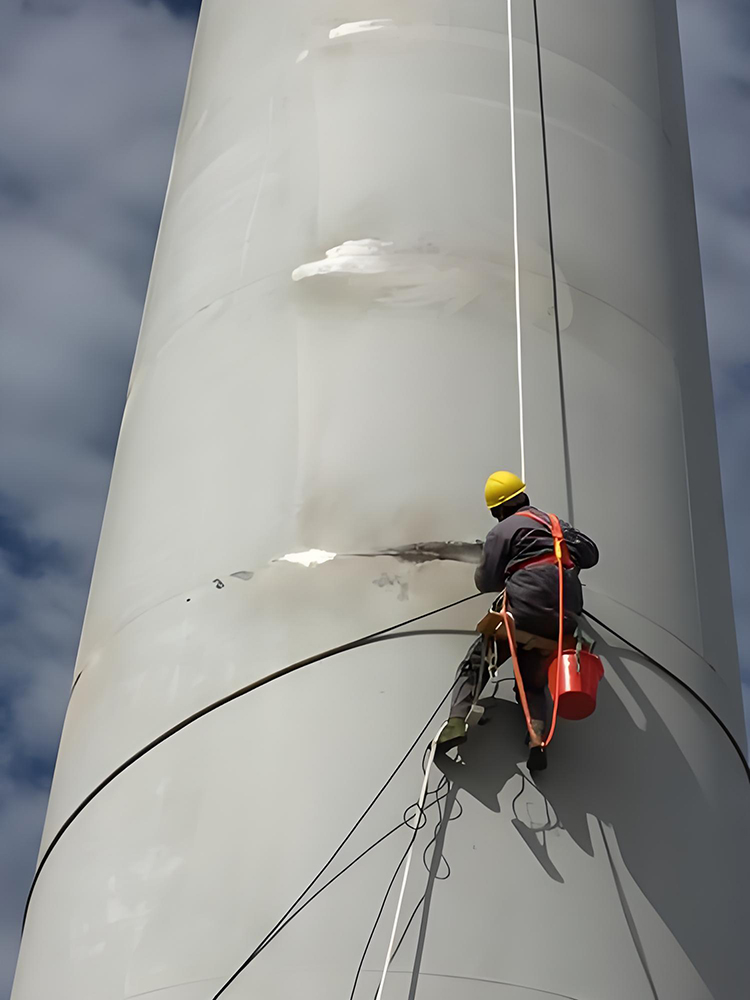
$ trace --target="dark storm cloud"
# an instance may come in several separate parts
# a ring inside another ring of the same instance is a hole
[[[180,15],[185,15],[194,18],[197,14],[200,8],[200,0],[161,0],[168,9],[174,13]]]
[[[186,76],[197,3],[137,3],[126,0],[6,0],[0,8],[0,324],[2,330],[0,480],[0,804],[0,885],[0,997],[7,998],[14,966],[23,901],[32,874],[53,761],[68,694],[89,579]]]
[[[747,458],[750,435],[750,196],[750,42],[750,9],[744,0],[707,3],[702,0],[681,0],[680,7],[685,79],[712,364],[736,619],[746,698],[746,715],[750,727],[750,534],[746,524],[747,499],[750,489],[750,463]]]

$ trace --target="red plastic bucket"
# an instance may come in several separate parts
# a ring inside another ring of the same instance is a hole
[[[575,650],[563,650],[562,661],[559,672],[560,684],[560,693],[558,711],[560,717],[570,720],[581,720],[592,714],[595,710],[598,685],[604,674],[604,668],[599,657],[585,650],[581,650],[578,656]],[[548,672],[550,691],[554,699],[556,690],[558,673],[557,666],[557,656],[552,659]]]

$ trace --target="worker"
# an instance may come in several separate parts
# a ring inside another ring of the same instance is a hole
[[[490,512],[498,522],[487,535],[480,563],[475,572],[475,584],[481,593],[505,592],[507,610],[511,612],[517,629],[549,639],[557,639],[559,626],[559,579],[549,515],[531,505],[522,480],[511,472],[499,471],[489,477],[485,487],[485,501]],[[438,750],[446,751],[466,741],[467,717],[488,679],[488,667],[484,653],[484,638],[480,637],[472,646],[459,667],[449,718],[439,737]],[[518,644],[517,655],[531,719],[529,770],[543,770],[547,763],[543,745],[548,723],[547,671],[551,654],[538,649],[526,649]],[[565,634],[572,634],[577,626],[577,617],[583,609],[583,594],[578,571],[596,566],[599,556],[597,545],[586,536],[561,519],[563,538],[563,621]],[[511,655],[508,641],[496,640],[498,665]]]

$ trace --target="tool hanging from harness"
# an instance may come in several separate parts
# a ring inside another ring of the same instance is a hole
[[[565,649],[564,620],[564,570],[574,568],[559,520],[555,514],[548,514],[549,522],[529,511],[519,511],[518,516],[528,517],[552,532],[554,552],[529,559],[513,567],[512,573],[525,569],[547,565],[556,565],[558,570],[558,634],[555,654],[548,669],[549,685],[553,700],[553,712],[549,730],[541,744],[544,749],[551,741],[555,731],[558,714],[570,719],[581,719],[592,713],[595,707],[597,686],[603,675],[603,667],[600,660],[579,640],[567,639],[572,649]],[[500,611],[491,610],[478,626],[478,631],[487,636],[494,636],[504,632],[508,642],[520,701],[530,738],[536,738],[533,727],[517,653],[517,638],[514,618],[504,592]],[[548,646],[550,641],[523,633],[525,648]]]

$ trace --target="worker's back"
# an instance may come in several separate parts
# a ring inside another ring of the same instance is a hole
[[[495,524],[486,538],[481,562],[475,573],[475,583],[481,592],[498,592],[505,589],[517,624],[528,631],[552,638],[557,634],[558,612],[558,574],[553,558],[545,565],[544,558],[553,556],[554,546],[548,514],[526,503]],[[583,608],[582,588],[578,576],[579,570],[593,567],[598,561],[598,549],[593,541],[566,522],[560,521],[564,541],[573,565],[564,570],[564,599],[566,628],[575,628],[575,618]],[[546,522],[541,525],[537,518]]]

